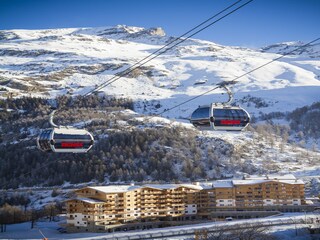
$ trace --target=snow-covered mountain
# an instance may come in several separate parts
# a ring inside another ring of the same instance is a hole
[[[115,27],[39,30],[16,30],[0,31],[0,97],[17,96],[30,96],[55,97],[59,95],[82,95],[124,71],[168,43],[176,38],[166,35],[162,28],[147,29],[120,25]],[[159,113],[212,89],[221,81],[230,81],[290,51],[304,44],[300,42],[292,42],[275,44],[258,49],[219,45],[212,42],[195,39],[188,39],[176,47],[168,51],[102,89],[108,95],[131,98],[135,103],[135,111],[141,113]],[[295,52],[241,78],[232,89],[235,94],[235,102],[246,108],[250,114],[260,121],[264,121],[274,114],[274,116],[320,101],[320,44],[316,43],[309,47]],[[276,172],[293,172],[300,176],[319,175],[319,154],[316,148],[320,146],[319,139],[311,139],[301,133],[297,136],[296,145],[291,145],[281,139],[288,132],[277,128],[282,134],[275,137],[271,136],[277,130],[269,131],[265,128],[255,132],[227,133],[199,133],[197,141],[202,142],[208,149],[214,147],[208,138],[219,139],[233,147],[236,154],[224,162],[223,156],[219,161],[226,165],[243,165],[240,175],[248,168],[257,168],[246,172],[261,172],[265,170]],[[214,102],[225,101],[227,97],[222,90],[216,90],[165,113],[163,117],[175,118],[184,122],[198,105]],[[304,109],[304,113],[314,113],[318,110],[316,105],[308,109]],[[273,119],[273,122],[289,124],[284,118]],[[147,121],[170,122],[161,118]],[[192,125],[183,122],[183,126],[192,127]],[[302,149],[303,145],[307,145],[309,150]],[[315,145],[311,153],[308,151]],[[292,135],[284,138],[296,137]]]
[[[55,96],[59,94],[84,94],[97,85],[110,79],[147,56],[175,38],[167,35],[161,28],[146,29],[119,25],[114,27],[41,30],[16,30],[0,31],[0,83],[3,97],[11,93],[15,95],[27,94],[47,96]],[[292,42],[276,44],[259,49],[253,49],[218,45],[212,42],[195,39],[190,39],[147,63],[130,74],[120,79],[103,89],[109,95],[129,97],[136,101],[155,100],[159,101],[161,106],[157,111],[161,112],[165,109],[176,105],[213,88],[216,83],[225,80],[231,80],[277,57],[282,53],[290,51],[303,43],[297,42]],[[276,111],[288,111],[320,100],[320,44],[316,43],[309,47],[296,52],[239,79],[239,83],[234,86],[235,97],[237,102],[247,105],[248,95],[261,98],[268,103],[263,109],[257,109],[252,105],[247,107],[251,114],[256,114],[261,111],[265,113]],[[190,102],[166,114],[170,117],[188,117],[194,108],[202,104],[206,104],[213,101],[223,101],[227,97],[217,93],[222,93],[218,90]]]

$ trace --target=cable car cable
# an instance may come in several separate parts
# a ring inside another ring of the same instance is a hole
[[[249,71],[237,77],[230,81],[226,82],[222,82],[215,84],[219,86],[217,86],[204,92],[189,99],[183,102],[168,109],[166,109],[160,113],[155,115],[150,116],[151,118],[154,117],[161,116],[162,114],[170,111],[185,104],[194,100],[211,92],[219,88],[221,88],[222,85],[226,84],[230,85],[231,84],[236,84],[238,79],[239,79],[247,75],[264,67],[290,54],[303,48],[309,47],[311,44],[316,42],[320,40],[320,37],[313,40],[286,53],[282,54],[278,57]],[[149,119],[147,118],[146,118],[147,120]]]
[[[247,2],[228,13],[221,17],[215,21],[207,25],[196,32],[190,35],[184,39],[180,39],[190,33],[219,15],[224,12],[228,10],[242,1],[243,0],[239,0],[208,19],[204,21],[176,39],[168,44],[167,44],[153,53],[138,62],[139,63],[144,62],[132,69],[129,69],[133,67],[131,67],[125,70],[124,73],[117,76],[115,76],[92,90],[83,95],[83,96],[87,96],[108,85],[116,81],[122,77],[128,74],[155,58],[173,48],[179,44],[185,41],[193,36],[209,27],[235,12],[248,4],[254,0],[251,0]],[[167,47],[178,40],[180,40],[181,41],[172,46],[162,51],[161,50]],[[52,163],[53,162],[48,162],[48,163],[40,167],[38,170]],[[148,61],[147,59],[156,53],[159,53],[150,59]],[[23,175],[29,174],[35,171],[34,169],[33,171],[25,174]],[[137,65],[137,63],[134,65],[133,66]]]
[[[238,83],[235,81],[259,69],[272,63],[273,62],[278,60],[290,54],[303,48],[309,47],[311,44],[316,42],[320,40],[320,37],[313,40],[308,43],[296,48],[293,50],[283,54],[281,54],[281,56],[274,59],[266,63],[261,65],[250,71],[237,77],[229,82],[232,84]],[[174,109],[187,103],[192,101],[217,89],[221,86],[217,86],[213,88],[187,100],[183,102],[168,109],[166,109],[160,113],[155,115],[150,116],[144,119],[147,120],[151,119],[154,117],[161,116],[161,115]],[[26,175],[39,170],[49,165],[56,161],[49,161],[37,169],[33,169],[33,170],[22,175],[22,176],[26,176]],[[221,85],[221,82],[216,85]]]
[[[199,24],[195,27],[183,34],[178,38],[173,41],[170,42],[164,46],[148,56],[141,60],[137,63],[134,66],[138,64],[138,66],[132,69],[132,67],[125,70],[123,74],[116,76],[113,78],[102,84],[101,84],[97,87],[84,95],[85,96],[87,96],[96,91],[96,90],[106,86],[106,84],[110,84],[123,76],[128,74],[137,68],[140,67],[153,59],[158,56],[164,53],[193,36],[226,17],[243,7],[249,3],[253,1],[254,0],[251,0],[221,17],[215,21],[207,25],[191,35],[184,39],[181,39],[181,38],[202,26],[206,23],[228,10],[242,1],[243,0],[239,0],[208,19]],[[179,39],[180,40],[179,42],[163,51],[162,50],[167,47],[171,44],[178,41]],[[144,61],[156,53],[158,53],[157,55],[150,59],[146,61]],[[138,63],[144,62],[141,64]]]
[[[204,30],[225,18],[240,9],[253,1],[254,0],[250,0],[245,3],[229,12],[224,15],[213,22],[210,23],[183,39],[180,38],[180,37],[176,40],[181,40],[172,46],[165,49],[165,50],[161,51],[159,51],[166,47],[165,46],[159,49],[153,53],[138,62],[140,64],[133,68],[131,67],[128,68],[118,75],[115,76],[101,84],[96,87],[83,95],[87,96],[111,84],[142,66],[159,56],[174,48],[175,47],[185,41]],[[181,36],[184,36],[210,20],[211,20],[216,16],[221,15],[219,14],[229,9],[240,1],[237,2],[231,5],[212,17],[195,27],[191,30]],[[159,52],[158,54],[154,55],[154,53],[156,53]],[[147,58],[152,57],[149,59]],[[137,64],[133,65],[134,66]]]
[[[59,128],[60,135],[66,135],[62,137],[64,138],[69,137],[66,141],[59,139],[55,139],[57,129],[55,125],[51,124],[53,128],[52,128],[50,132],[46,131],[41,132],[37,140],[38,148],[45,152],[51,152],[49,151],[58,152],[85,152],[89,150],[92,146],[93,142],[93,137],[89,132],[81,133],[79,131],[67,129],[61,130]],[[127,69],[119,75],[119,74],[115,76],[106,82],[101,84],[85,94],[83,96],[88,96],[96,91],[105,87],[118,80],[122,77],[128,74],[162,54],[180,44],[188,39],[193,36],[223,19],[253,1],[254,0],[250,0],[232,10],[228,12],[213,22],[211,22],[190,35],[183,39],[178,39],[179,41],[172,46],[165,49],[166,50],[161,51],[152,57],[148,59],[148,57],[143,58],[147,60],[141,60],[140,63],[136,67]],[[240,2],[241,1],[237,1],[226,8],[200,24],[190,30],[181,36],[186,35],[196,29],[200,27],[211,20],[215,17],[224,12],[228,10]],[[91,138],[91,144],[83,138],[86,138],[85,134]],[[72,141],[72,138],[76,138],[77,135],[77,141]]]
[[[218,13],[209,18],[191,29],[168,43],[149,55],[139,61],[133,65],[128,68],[124,70],[124,72],[128,71],[134,67],[135,66],[146,60],[157,53],[169,46],[173,43],[179,40],[186,35],[190,33],[194,30],[198,28],[209,21],[221,14],[242,1],[244,0],[240,0],[232,4]],[[101,85],[106,84],[118,77],[120,75],[116,76],[115,76],[108,80],[104,83],[100,84]],[[86,96],[98,90],[96,89],[91,90],[83,95]],[[123,75],[121,76],[123,76],[130,73],[131,71]],[[99,88],[98,86],[97,88]]]
[[[83,95],[82,96],[86,97],[99,90],[115,82],[121,78],[129,74],[135,70],[161,55],[172,49],[183,42],[202,31],[218,22],[240,9],[248,4],[254,0],[250,0],[246,2],[238,7],[227,13],[213,22],[210,23],[183,39],[180,39],[195,30],[216,17],[225,12],[239,3],[244,0],[238,0],[238,1],[232,4],[227,7],[206,20],[194,27],[190,30],[180,36],[149,55],[136,63],[132,66],[126,69],[121,73],[114,76]],[[180,41],[169,47],[167,46],[179,40],[181,40]]]

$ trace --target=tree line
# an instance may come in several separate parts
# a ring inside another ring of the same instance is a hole
[[[117,99],[106,96],[92,95],[88,97],[77,97],[73,98],[65,96],[50,100],[45,99],[29,98],[1,100],[0,107],[12,110],[5,112],[7,119],[0,117],[1,128],[0,153],[0,188],[17,188],[23,186],[59,186],[66,182],[77,183],[94,181],[98,183],[121,182],[167,182],[192,181],[202,179],[219,179],[238,171],[250,174],[264,173],[277,170],[277,165],[262,169],[257,168],[250,159],[244,159],[243,155],[244,149],[236,148],[231,144],[221,139],[201,136],[194,130],[184,128],[180,126],[167,126],[159,122],[146,122],[136,119],[134,115],[124,113],[124,109],[133,109],[133,102],[129,99]],[[95,140],[94,147],[86,154],[67,154],[43,153],[36,148],[35,139],[42,129],[49,127],[48,118],[52,105],[60,109],[54,121],[63,125],[73,123],[80,124],[93,133]],[[290,131],[289,127],[269,124],[258,125],[248,129],[258,133],[258,138],[264,137],[272,148],[276,141],[280,141],[280,151],[285,151],[285,146],[288,142]],[[253,141],[252,144],[258,145],[260,141]],[[300,115],[296,113],[292,116]],[[242,146],[246,148],[250,146]]]
[[[88,97],[77,97],[73,98],[64,96],[51,100],[25,97],[20,99],[9,99],[0,101],[0,105],[3,109],[7,109],[0,118],[2,138],[0,144],[0,176],[1,188],[17,188],[21,186],[49,186],[60,185],[65,182],[78,183],[94,180],[99,182],[156,181],[168,182],[221,177],[220,165],[221,155],[228,157],[232,154],[232,145],[221,140],[208,138],[202,139],[197,138],[195,131],[186,129],[182,127],[169,127],[155,123],[144,123],[120,111],[133,108],[133,102],[128,99],[117,99],[104,96],[92,95]],[[52,106],[62,109],[54,120],[60,124],[81,123],[94,134],[95,142],[94,148],[86,154],[67,154],[43,153],[36,148],[35,139],[42,129],[49,127],[48,118]],[[203,146],[205,142],[213,146],[220,146],[209,150]],[[210,174],[206,173],[208,169],[214,170]]]
[[[38,219],[46,217],[49,221],[53,221],[56,216],[61,213],[62,213],[62,205],[57,203],[51,203],[40,209],[21,209],[21,207],[12,205],[6,203],[1,207],[0,208],[0,232],[6,232],[6,225],[20,223],[30,221],[31,224],[30,227],[33,228],[35,223]]]

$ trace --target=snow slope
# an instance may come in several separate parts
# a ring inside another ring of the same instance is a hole
[[[166,35],[162,28],[147,29],[120,25],[115,27],[36,30],[0,30],[0,97],[29,95],[46,97],[67,94],[74,95],[86,93],[98,85],[111,79],[176,38]],[[135,102],[135,112],[147,114],[162,112],[214,88],[216,83],[223,81],[230,81],[262,65],[303,44],[299,42],[292,42],[275,44],[258,49],[219,45],[212,42],[195,39],[189,39],[184,42],[102,89],[108,95],[132,98]],[[235,94],[235,102],[246,108],[251,116],[259,117],[262,113],[285,112],[320,101],[320,44],[315,42],[312,46],[299,50],[241,78],[232,89]],[[247,133],[199,133],[199,135],[217,137],[233,144],[240,149],[244,146],[248,148],[247,156],[241,156],[243,162],[255,162],[251,165],[262,167],[277,160],[277,169],[286,172],[296,172],[303,176],[310,174],[319,175],[318,153],[314,155],[318,160],[311,159],[302,161],[303,150],[296,151],[293,146],[285,145],[285,152],[280,152],[280,140],[273,146],[253,134]],[[192,112],[197,106],[214,102],[225,101],[227,97],[222,90],[216,90],[162,114],[164,118],[174,118],[188,126],[193,127],[186,122]],[[263,144],[262,155],[257,154],[258,144]],[[312,145],[314,140],[310,139],[305,145]],[[283,119],[278,122],[286,124]],[[257,138],[260,143],[254,143]],[[315,143],[320,147],[320,142]]]
[[[108,80],[139,61],[175,38],[167,35],[161,28],[146,29],[120,25],[115,27],[41,30],[16,30],[0,31],[0,83],[2,90],[14,92],[18,95],[25,94],[40,95],[44,96],[48,93],[52,96],[60,94],[84,94],[94,87]],[[225,80],[231,80],[279,56],[279,53],[290,51],[303,43],[295,42],[276,44],[257,50],[252,49],[219,45],[212,42],[195,39],[189,39],[181,44],[147,63],[141,68],[107,86],[103,91],[110,95],[129,97],[139,102],[146,100],[158,100],[161,105],[158,112],[176,105],[213,88],[216,83]],[[316,43],[310,47],[283,58],[261,69],[242,77],[233,89],[237,101],[248,95],[262,98],[272,103],[270,107],[262,111],[288,111],[320,100],[320,45]],[[199,105],[214,101],[222,101],[227,98],[218,94],[224,91],[217,90],[202,97],[190,102],[167,114],[170,117],[188,117],[194,108]],[[249,107],[250,114],[258,111],[253,107]]]

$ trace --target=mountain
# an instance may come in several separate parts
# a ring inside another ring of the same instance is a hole
[[[12,92],[16,95],[51,96],[68,93],[73,95],[86,93],[95,86],[115,76],[175,38],[167,36],[161,28],[146,29],[121,25],[115,27],[70,29],[36,30],[22,30],[0,31],[0,44],[0,82],[2,91]],[[103,89],[108,94],[115,96],[127,96],[137,101],[152,100],[159,100],[162,106],[158,111],[180,103],[190,98],[211,89],[217,83],[223,80],[231,80],[277,57],[286,50],[290,51],[301,43],[286,43],[276,44],[255,50],[246,48],[223,46],[211,42],[194,39],[189,39],[181,44],[149,62]],[[249,94],[255,97],[261,97],[270,103],[271,108],[266,108],[264,112],[290,110],[307,105],[319,100],[320,73],[319,66],[319,60],[320,44],[315,44],[310,47],[299,51],[299,53],[285,57],[240,79],[233,89],[235,93],[236,100],[240,100]],[[226,99],[216,91],[182,106],[176,111],[167,114],[171,117],[187,117],[196,106],[214,101],[222,101]],[[249,111],[255,115],[255,109],[249,107]]]
[[[41,160],[55,158],[38,154],[34,148],[34,140],[41,128],[49,126],[45,123],[50,107],[50,101],[36,100],[31,97],[38,97],[54,99],[59,96],[65,97],[54,101],[68,107],[72,115],[62,112],[59,120],[88,126],[98,140],[96,149],[86,157],[64,157],[62,161],[43,172],[37,177],[44,180],[62,168],[69,172],[56,174],[56,178],[44,183],[48,185],[61,184],[65,181],[88,181],[95,177],[100,181],[156,181],[189,180],[225,177],[245,173],[292,172],[300,176],[319,176],[319,127],[320,75],[320,47],[318,43],[289,55],[241,78],[232,88],[235,95],[235,102],[247,109],[253,119],[253,128],[241,133],[219,132],[198,132],[186,120],[197,106],[214,102],[225,101],[227,97],[222,90],[216,90],[167,112],[160,118],[144,118],[135,114],[157,114],[214,88],[216,83],[232,80],[303,44],[299,42],[291,42],[275,44],[258,49],[222,45],[198,39],[189,39],[119,79],[101,90],[107,97],[102,99],[91,98],[88,102],[67,99],[67,97],[82,95],[119,74],[176,38],[165,34],[162,28],[147,29],[120,25],[115,27],[36,30],[10,30],[0,31],[0,56],[1,136],[0,152],[6,157],[0,159],[3,163],[0,175],[3,182],[15,179],[15,188],[23,180],[29,185],[35,184],[36,178],[21,177],[17,172],[9,173],[13,168],[25,173],[42,164]],[[133,110],[137,113],[125,112],[118,108],[132,105],[104,102],[111,97],[133,100]],[[7,152],[18,149],[15,157]],[[100,110],[96,107],[107,107],[113,110]],[[159,169],[169,169],[164,175]],[[149,157],[154,158],[153,163],[148,162]],[[10,99],[25,96],[19,100]],[[75,159],[82,164],[75,165]],[[175,135],[171,143],[169,137]],[[30,150],[19,153],[25,148]],[[75,168],[78,175],[73,175]]]
[[[263,52],[275,53],[280,54],[285,54],[292,51],[292,55],[314,59],[319,59],[320,55],[320,44],[315,44],[311,47],[302,48],[298,50],[294,50],[306,43],[300,42],[285,42],[283,43],[279,43],[264,47],[260,50]]]

